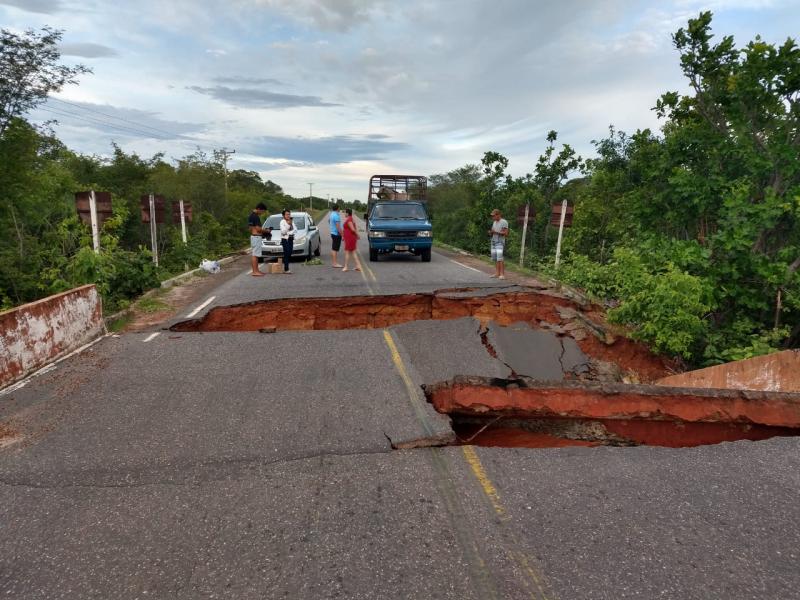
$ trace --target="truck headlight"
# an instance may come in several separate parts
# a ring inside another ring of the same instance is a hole
[[[369,237],[378,238],[385,238],[386,236],[386,232],[380,231],[370,231],[369,233]]]
[[[418,231],[417,233],[417,237],[420,237],[429,238],[433,235],[431,230],[424,230],[422,231]]]

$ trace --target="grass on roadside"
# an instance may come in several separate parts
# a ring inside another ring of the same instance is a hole
[[[109,332],[116,333],[124,329],[132,322],[133,318],[133,314],[130,310],[118,318],[108,323],[107,328]]]
[[[134,305],[136,310],[146,313],[153,313],[168,310],[171,308],[167,303],[155,297],[145,297],[140,300]]]
[[[519,266],[518,262],[511,260],[505,260],[505,269],[507,271],[534,278],[542,282],[550,284],[558,288],[568,286],[546,274],[531,268]],[[436,240],[433,245],[455,253],[462,254],[466,252],[469,257],[479,260],[489,266],[494,267],[494,264],[488,255],[476,254],[469,252],[455,246]],[[572,290],[576,293],[583,295],[577,290]]]

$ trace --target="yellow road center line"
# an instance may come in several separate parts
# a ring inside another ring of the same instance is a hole
[[[474,474],[478,480],[485,494],[490,501],[497,515],[504,521],[508,520],[508,514],[500,499],[499,493],[487,475],[474,447],[472,446],[462,446],[463,453]],[[540,595],[532,597],[548,600],[541,581],[541,579],[525,554],[521,552],[516,552],[506,549],[507,556],[519,565],[529,576],[533,581]]]
[[[417,388],[409,375],[392,334],[388,329],[384,329],[383,333],[385,341],[390,351],[393,363],[406,388],[408,396],[418,420],[425,431],[426,435],[432,435],[433,431],[425,415],[425,410],[421,403]],[[502,503],[498,492],[488,476],[473,446],[462,446],[463,453],[474,474],[478,480],[485,494],[490,501],[495,512],[504,522],[508,522],[508,514]],[[526,556],[520,552],[514,552],[506,547],[505,551],[510,561],[515,562],[532,580],[538,593],[533,592],[530,598],[548,600],[540,578]],[[481,568],[487,568],[480,556],[475,556]],[[531,585],[529,580],[525,580],[526,587]],[[519,545],[514,541],[513,546]],[[513,538],[513,532],[509,532]]]
[[[495,511],[501,517],[506,518],[506,510],[502,505],[496,489],[486,474],[481,462],[473,446],[462,446],[463,453],[474,474],[478,480],[484,492],[490,500]]]
[[[373,282],[377,282],[377,279],[367,261],[363,261],[365,262],[362,262],[362,267],[367,273]]]
[[[401,356],[394,341],[392,334],[389,330],[384,329],[383,333],[385,341],[390,351],[393,363],[405,386],[410,400],[418,420],[422,426],[426,435],[429,436],[433,435],[433,431],[426,417],[424,408],[420,403],[420,399],[418,395],[417,389],[407,371]]]
[[[365,283],[370,295],[375,295],[375,293],[371,285],[370,286],[370,281],[364,269],[363,264],[362,262],[362,268],[360,272],[361,275]]]

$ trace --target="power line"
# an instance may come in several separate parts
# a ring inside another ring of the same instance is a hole
[[[73,118],[93,125],[97,125],[111,128],[143,136],[149,138],[153,138],[165,140],[170,138],[144,131],[112,123],[84,115],[78,115],[73,113],[51,108],[39,107],[39,110],[62,116]]]
[[[134,133],[146,137],[160,139],[168,139],[160,135],[112,123],[91,117],[70,112],[62,111],[58,109],[39,107],[40,110],[60,116],[64,116],[98,126],[111,128],[130,133]]]
[[[65,104],[93,113],[128,123],[140,128],[153,130],[153,131],[173,137],[183,137],[179,134],[178,134],[144,124],[136,122],[126,118],[113,115],[75,103],[63,100],[53,97],[48,97],[48,101],[54,101],[60,103]]]

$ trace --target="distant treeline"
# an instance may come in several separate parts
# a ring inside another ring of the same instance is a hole
[[[126,305],[129,300],[170,275],[197,266],[202,258],[214,258],[247,246],[247,215],[257,202],[265,202],[270,212],[307,207],[308,198],[297,199],[284,193],[280,186],[251,171],[233,170],[227,173],[227,188],[222,164],[200,152],[171,163],[161,154],[145,159],[114,146],[112,158],[88,156],[69,151],[51,132],[36,128],[19,117],[11,119],[0,140],[0,308],[6,308],[89,282],[98,284],[103,294],[107,312]],[[140,196],[154,192],[170,200],[183,199],[192,202],[193,220],[188,226],[189,244],[183,245],[179,224],[159,224],[158,229],[159,268],[152,263],[149,226],[141,223]],[[90,229],[77,218],[74,192],[91,189],[112,193],[114,217],[103,225],[100,254],[93,252]],[[324,208],[326,199],[314,198],[315,207]]]

